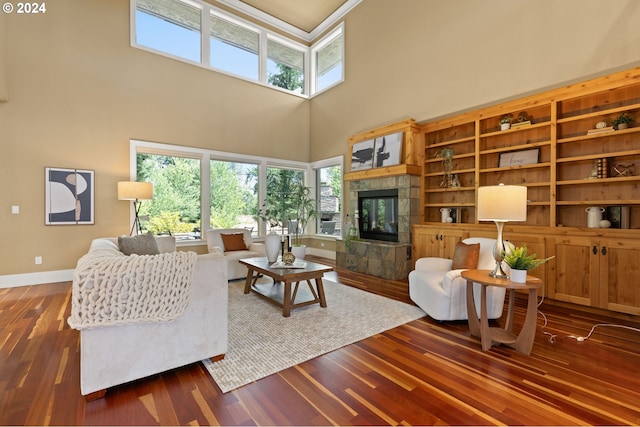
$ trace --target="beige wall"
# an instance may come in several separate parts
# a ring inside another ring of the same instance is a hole
[[[2,148],[0,224],[0,275],[71,269],[95,237],[125,234],[129,231],[129,203],[116,200],[116,181],[129,179],[129,138],[301,161],[309,160],[309,101],[304,99],[130,47],[129,36],[129,0],[56,0],[48,3],[46,14],[29,16],[12,14],[5,17],[0,33],[5,32],[8,46],[6,71],[10,100],[0,104],[0,144]],[[71,226],[44,226],[44,170],[47,166],[96,170],[95,225]],[[11,215],[11,205],[20,205],[20,215]],[[43,265],[35,266],[34,257],[43,256]]]
[[[343,154],[349,158],[347,139],[354,134],[407,118],[425,121],[509,98],[632,67],[640,64],[640,2],[633,0],[481,0],[365,0],[346,17],[346,82],[311,100],[311,156],[313,160]]]

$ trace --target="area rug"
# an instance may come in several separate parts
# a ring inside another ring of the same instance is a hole
[[[292,310],[290,318],[283,317],[281,308],[251,293],[246,296],[243,292],[244,282],[230,282],[229,287],[229,347],[224,359],[215,363],[204,359],[203,364],[221,389],[225,393],[310,359],[424,316],[424,312],[417,307],[330,281],[323,280],[327,302],[327,309],[316,304]],[[309,287],[305,284],[301,284],[300,289]]]

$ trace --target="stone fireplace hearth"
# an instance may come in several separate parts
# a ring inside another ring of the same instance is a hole
[[[407,277],[412,268],[411,257],[411,226],[420,222],[420,176],[404,174],[395,176],[347,181],[348,187],[349,215],[353,217],[358,204],[358,191],[368,190],[398,189],[398,243],[373,240],[350,241],[348,246],[344,240],[339,242],[337,246],[336,263],[338,267],[379,277],[395,280],[403,279]]]

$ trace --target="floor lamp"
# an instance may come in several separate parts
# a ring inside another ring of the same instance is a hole
[[[494,258],[496,261],[496,266],[489,276],[499,278],[509,278],[502,268],[502,255],[505,251],[505,247],[502,235],[504,224],[511,221],[526,221],[527,213],[527,187],[521,186],[499,184],[494,186],[478,187],[477,217],[479,221],[494,221],[497,227],[498,234],[493,251]]]
[[[141,234],[141,226],[139,218],[139,212],[142,200],[151,200],[153,197],[153,184],[149,182],[142,182],[124,181],[122,182],[118,182],[117,188],[119,200],[133,200],[134,204],[135,218],[131,230],[130,235],[133,235],[135,229],[137,234]]]

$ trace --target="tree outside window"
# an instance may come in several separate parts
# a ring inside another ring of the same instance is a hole
[[[201,194],[200,163],[199,159],[183,157],[141,153],[137,153],[137,181],[146,181],[154,183],[154,196],[153,200],[143,202],[140,211],[143,232],[149,231],[157,235],[167,234],[174,235],[179,239],[195,239],[200,237],[201,228],[200,207]]]

